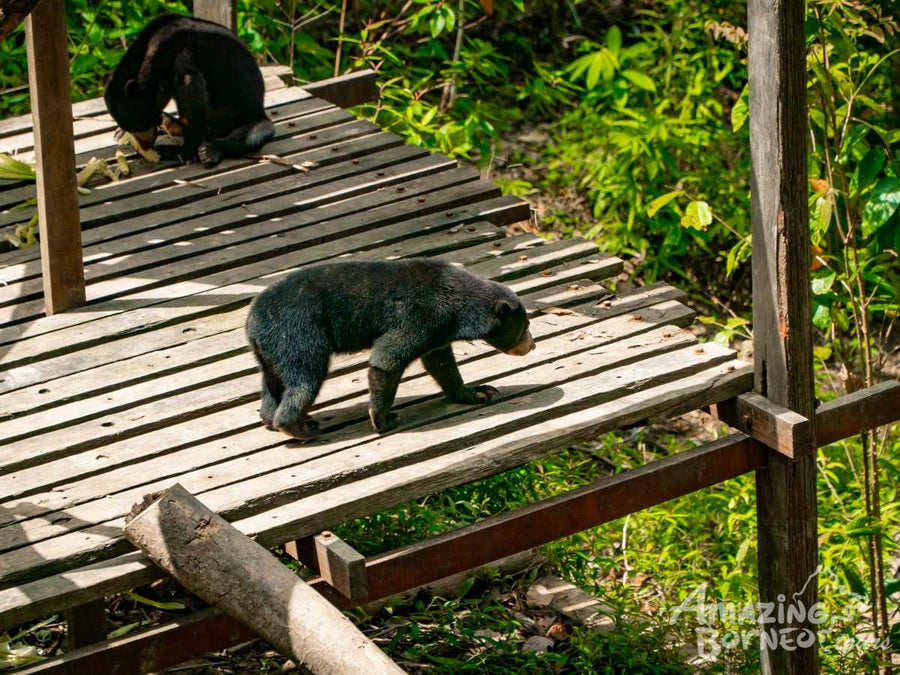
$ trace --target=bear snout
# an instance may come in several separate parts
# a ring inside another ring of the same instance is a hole
[[[529,331],[526,331],[513,347],[510,348],[506,353],[510,355],[519,356],[523,356],[527,354],[535,348],[535,343],[532,336]]]

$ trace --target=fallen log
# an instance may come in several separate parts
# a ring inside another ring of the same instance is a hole
[[[178,484],[160,494],[146,496],[143,502],[134,506],[124,529],[125,537],[188,590],[246,625],[277,649],[313,673],[403,673],[373,642],[368,639],[337,609],[285,567],[267,551],[205,506]]]

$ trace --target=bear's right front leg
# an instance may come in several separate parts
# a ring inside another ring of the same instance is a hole
[[[396,427],[398,423],[398,416],[390,411],[394,401],[398,386],[403,372],[387,371],[375,366],[371,366],[368,372],[368,377],[370,396],[369,416],[373,428],[379,433],[383,433]]]

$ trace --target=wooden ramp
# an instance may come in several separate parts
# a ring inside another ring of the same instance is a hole
[[[119,592],[159,576],[159,570],[131,548],[122,535],[123,516],[144,494],[178,483],[265,545],[281,544],[428,494],[506,470],[592,434],[680,413],[732,397],[751,388],[752,370],[719,344],[699,344],[686,328],[693,316],[674,289],[662,283],[615,296],[603,285],[623,264],[582,239],[552,242],[530,235],[508,237],[504,226],[530,217],[528,206],[448,157],[430,154],[298,88],[281,87],[266,94],[277,135],[263,150],[288,159],[286,164],[232,159],[213,169],[132,162],[135,177],[96,187],[81,199],[88,304],[79,310],[43,317],[38,248],[2,255],[0,311],[0,625],[8,626]],[[481,408],[448,403],[417,363],[407,372],[398,392],[399,429],[382,437],[372,433],[366,415],[366,354],[336,357],[314,413],[325,431],[317,442],[300,444],[261,427],[258,416],[259,379],[242,330],[248,303],[266,285],[297,266],[338,259],[389,259],[408,256],[435,256],[511,286],[530,311],[537,349],[524,358],[504,356],[479,343],[456,345],[461,372],[468,383],[490,382],[502,392],[497,400]],[[95,102],[84,105],[76,125],[78,161],[113,154],[112,125]],[[0,148],[28,149],[30,129],[10,123],[0,129]],[[0,199],[5,209],[31,195],[32,186],[3,184]],[[21,211],[4,211],[3,226],[23,220]],[[306,173],[295,168],[304,161],[318,164]]]

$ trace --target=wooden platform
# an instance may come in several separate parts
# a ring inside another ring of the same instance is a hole
[[[123,516],[145,494],[178,482],[265,545],[279,544],[446,488],[504,471],[592,434],[702,407],[749,390],[752,368],[717,344],[700,344],[685,328],[693,316],[674,289],[661,283],[614,297],[601,282],[621,271],[622,263],[581,239],[552,242],[530,235],[508,237],[504,225],[528,219],[529,207],[445,156],[432,155],[296,87],[269,90],[266,99],[278,133],[263,151],[318,166],[306,172],[278,163],[231,159],[213,170],[132,162],[134,178],[97,186],[81,199],[88,306],[65,314],[43,317],[38,248],[0,256],[0,627],[36,618],[150,581],[160,573],[122,538]],[[381,437],[372,433],[366,415],[366,354],[336,357],[314,413],[326,432],[315,443],[299,444],[262,427],[257,416],[259,379],[242,328],[249,300],[275,278],[300,265],[335,259],[385,259],[433,255],[512,286],[530,310],[537,349],[524,358],[504,356],[479,343],[456,345],[462,374],[469,383],[488,382],[500,388],[501,398],[482,408],[448,403],[417,363],[407,373],[398,393],[399,430]],[[88,102],[75,111],[78,161],[113,154],[112,127],[100,105]],[[31,130],[8,121],[0,129],[0,149],[28,151]],[[31,195],[33,186],[0,183],[0,206],[9,208]],[[22,211],[4,211],[0,226],[22,221]]]

